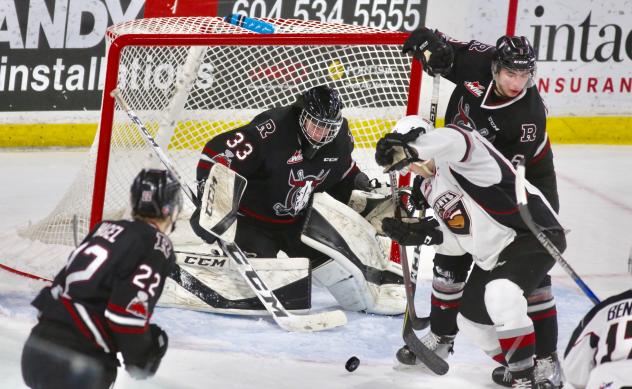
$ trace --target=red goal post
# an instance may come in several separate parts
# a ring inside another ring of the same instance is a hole
[[[343,114],[348,120],[356,142],[354,157],[362,169],[374,177],[382,173],[373,160],[374,143],[403,115],[417,113],[421,83],[421,65],[400,51],[408,34],[358,26],[310,21],[279,19],[263,19],[275,25],[276,34],[256,34],[225,22],[219,17],[174,17],[135,20],[112,26],[107,31],[107,66],[99,131],[92,148],[89,162],[73,187],[75,191],[88,193],[67,195],[39,232],[49,235],[56,224],[67,231],[68,217],[79,214],[79,233],[81,237],[102,218],[120,217],[128,207],[129,185],[140,168],[159,165],[137,130],[110,95],[113,88],[118,88],[123,98],[145,124],[190,186],[195,187],[195,165],[205,143],[216,134],[246,123],[259,112],[272,107],[291,104],[298,93],[317,85],[328,84],[340,92],[344,105]],[[69,243],[68,236],[52,237],[48,240]]]

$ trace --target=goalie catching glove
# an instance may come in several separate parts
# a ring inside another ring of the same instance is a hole
[[[393,218],[384,218],[382,222],[382,230],[386,235],[400,244],[406,246],[433,245],[437,245],[443,243],[443,233],[438,229],[439,223],[432,217],[426,217],[422,219],[412,218],[405,218],[401,220]]]

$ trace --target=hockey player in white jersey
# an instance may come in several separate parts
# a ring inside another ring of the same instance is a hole
[[[376,146],[376,162],[390,170],[408,169],[426,178],[421,187],[424,198],[433,209],[444,241],[435,247],[437,253],[453,256],[471,254],[476,265],[466,282],[457,320],[458,328],[493,359],[508,366],[512,376],[512,386],[523,388],[536,387],[534,371],[535,338],[532,321],[528,315],[526,296],[533,292],[554,264],[554,260],[532,234],[519,216],[515,194],[515,171],[511,163],[475,130],[454,125],[435,130],[430,123],[418,116],[408,116],[397,122],[394,132],[384,136]],[[549,238],[562,252],[566,245],[563,230],[554,211],[538,189],[528,183],[529,208],[536,222],[545,228]],[[386,218],[383,222],[383,231],[397,241],[414,245],[423,244],[434,225],[426,219],[401,220]]]
[[[616,295],[612,296],[593,307],[583,318],[573,333],[566,348],[563,363],[568,382],[577,388],[606,388],[611,389],[632,388],[632,289]]]

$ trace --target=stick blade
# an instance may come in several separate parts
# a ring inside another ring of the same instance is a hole
[[[285,317],[274,317],[280,327],[290,332],[314,332],[321,331],[343,326],[347,323],[347,318],[344,312],[340,310],[334,310],[320,313],[304,315],[292,315]]]
[[[426,347],[412,331],[404,333],[403,337],[406,344],[419,360],[437,375],[445,375],[449,369],[449,364],[435,353]]]

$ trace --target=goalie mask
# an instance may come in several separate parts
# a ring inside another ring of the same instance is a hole
[[[527,88],[533,86],[536,72],[536,58],[534,49],[526,37],[522,36],[509,36],[505,35],[498,39],[496,45],[496,51],[492,63],[492,72],[495,80],[497,77],[501,68],[517,71],[527,71],[530,77],[526,85]]]
[[[167,171],[156,169],[143,169],[136,177],[131,187],[131,202],[133,215],[152,218],[164,219],[170,217],[173,222],[182,208],[182,201],[179,184]]]
[[[300,126],[305,143],[303,149],[304,156],[308,159],[312,159],[320,148],[333,140],[337,135],[342,125],[343,121],[342,112],[342,102],[337,91],[328,87],[323,85],[312,88],[304,92],[299,98],[296,104],[301,110],[299,121]]]

